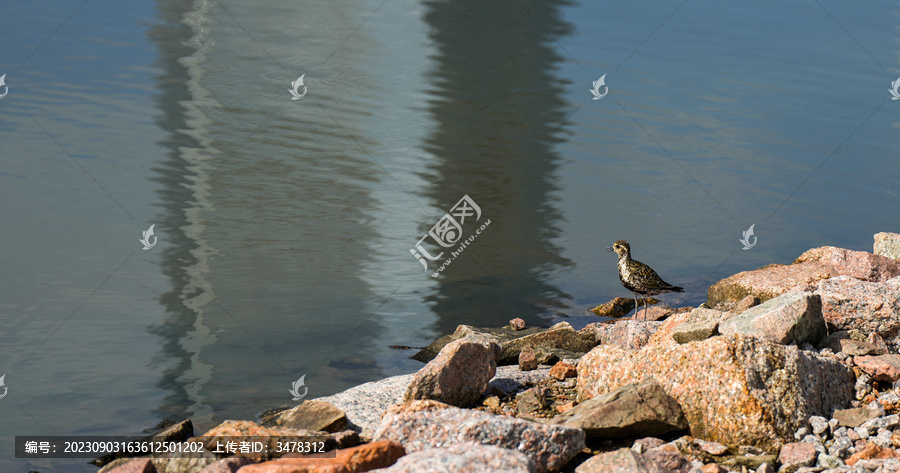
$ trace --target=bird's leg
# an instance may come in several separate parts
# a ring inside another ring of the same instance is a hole
[[[638,310],[637,297],[635,292],[633,292],[633,295],[635,303],[635,313],[633,317],[633,320],[637,320]]]

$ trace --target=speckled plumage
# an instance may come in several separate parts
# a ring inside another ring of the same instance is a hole
[[[675,292],[683,292],[683,288],[672,285],[662,280],[654,270],[648,266],[631,258],[630,245],[626,240],[618,240],[606,250],[616,252],[618,256],[618,273],[620,281],[625,288],[631,291],[635,297],[635,315],[637,315],[637,299],[636,294],[640,294],[643,301],[645,296],[652,296],[664,293]],[[646,314],[646,301],[644,307]]]

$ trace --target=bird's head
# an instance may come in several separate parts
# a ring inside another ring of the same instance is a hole
[[[620,257],[625,256],[630,254],[630,246],[628,242],[624,240],[617,240],[612,246],[607,248],[608,251],[613,251],[617,253]]]

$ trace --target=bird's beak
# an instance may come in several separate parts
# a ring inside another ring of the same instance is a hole
[[[614,251],[613,247],[607,247],[606,250],[611,252]]]

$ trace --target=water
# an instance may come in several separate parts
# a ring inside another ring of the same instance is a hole
[[[897,4],[835,2],[726,4],[698,0],[629,3],[370,1],[354,2],[90,1],[4,4],[0,64],[10,93],[0,101],[0,368],[9,394],[0,401],[0,471],[95,471],[82,460],[15,460],[10,446],[15,435],[132,435],[165,419],[191,418],[199,432],[225,419],[251,419],[266,408],[294,404],[287,389],[303,374],[312,398],[374,379],[414,371],[421,365],[390,345],[420,346],[463,323],[496,327],[519,315],[531,324],[589,323],[585,309],[627,293],[616,281],[614,255],[604,249],[619,237],[631,241],[634,255],[687,292],[663,297],[670,305],[700,304],[710,283],[728,275],[774,262],[787,263],[807,249],[825,244],[870,251],[874,232],[898,230],[898,106],[887,90],[899,74]],[[492,223],[435,279],[408,251],[466,194]],[[753,223],[759,244],[744,252],[737,239]],[[603,74],[610,93],[596,102],[587,89]],[[289,85],[303,73],[308,94],[290,101]],[[158,244],[145,251],[137,239],[153,224]]]

